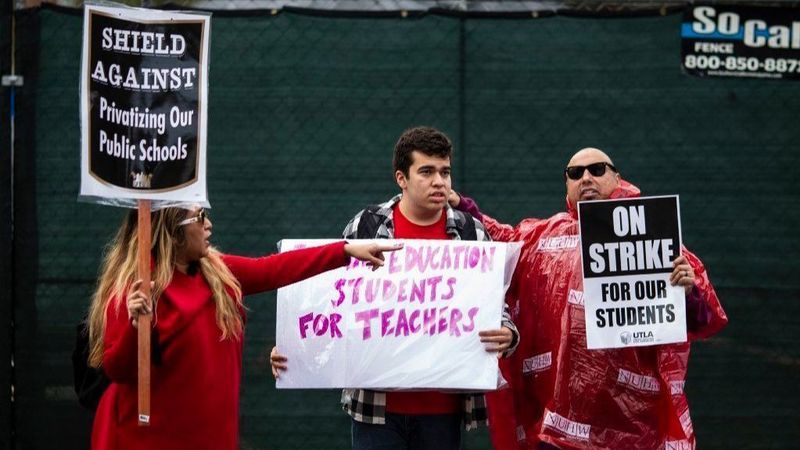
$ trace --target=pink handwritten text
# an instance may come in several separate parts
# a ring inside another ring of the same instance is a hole
[[[309,326],[317,337],[327,334],[330,329],[330,334],[331,338],[342,338],[342,333],[338,326],[338,325],[342,318],[341,314],[333,313],[328,316],[324,314],[315,314],[312,312],[299,317],[299,328],[302,339],[306,339],[309,331]]]
[[[376,308],[355,312],[355,321],[362,324],[362,340],[373,338],[373,325],[380,330],[380,337],[393,336],[408,336],[412,334],[420,334],[434,335],[447,333],[451,336],[459,336],[463,333],[469,333],[475,329],[474,318],[479,311],[479,307],[472,307],[464,314],[461,309],[445,306],[437,308],[416,309],[409,311],[403,308],[394,308],[382,310]]]
[[[390,274],[402,272],[418,272],[424,274],[431,271],[452,270],[479,270],[484,273],[488,271],[492,271],[494,267],[495,247],[485,248],[463,244],[415,245],[407,245],[402,250],[388,254],[388,260],[385,266]],[[360,267],[369,267],[371,264],[352,259],[346,269],[350,270]]]
[[[371,279],[364,281],[363,277],[348,279],[339,279],[333,284],[338,294],[335,298],[331,299],[331,304],[335,307],[339,306],[346,300],[351,304],[355,305],[363,300],[367,303],[372,303],[378,300],[385,302],[415,302],[422,303],[440,300],[450,300],[454,296],[457,279],[451,276],[444,281],[442,276],[434,276],[422,279],[407,278],[403,279]]]

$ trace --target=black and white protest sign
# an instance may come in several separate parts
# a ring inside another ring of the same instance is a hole
[[[800,9],[793,7],[762,7],[727,4],[693,4],[685,10],[681,29],[682,45],[682,66],[685,73],[696,76],[767,78],[772,79],[800,79]]]
[[[681,239],[678,196],[664,196],[584,202],[578,203],[587,339],[587,347],[591,349],[654,345],[686,341],[685,292],[682,286],[671,286],[669,279],[673,270],[672,261],[680,255]]]
[[[181,13],[134,8],[87,5],[85,9],[81,82],[82,160],[81,196],[107,203],[126,203],[126,199],[144,199],[207,204],[205,176],[207,113],[207,77],[210,18],[208,14]]]

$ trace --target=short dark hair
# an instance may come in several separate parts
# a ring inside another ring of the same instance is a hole
[[[394,172],[400,170],[404,175],[408,176],[410,167],[412,163],[412,151],[418,151],[428,156],[434,156],[442,158],[451,158],[453,150],[452,144],[449,138],[442,132],[431,127],[420,126],[408,129],[402,133],[395,146],[393,161],[393,166]]]

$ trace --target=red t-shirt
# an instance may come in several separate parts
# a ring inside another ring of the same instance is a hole
[[[448,394],[436,391],[422,391],[418,392],[386,392],[386,411],[391,413],[413,415],[438,414],[446,414],[459,413],[462,409],[462,396],[458,394]],[[446,240],[450,238],[446,231],[446,214],[443,212],[439,221],[431,225],[425,226],[416,225],[407,219],[401,212],[398,203],[393,208],[393,213],[395,229],[395,238],[412,239],[425,239]]]

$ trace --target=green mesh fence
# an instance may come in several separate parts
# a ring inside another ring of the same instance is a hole
[[[397,191],[391,176],[391,147],[402,129],[423,123],[445,130],[455,142],[454,173],[456,187],[475,197],[486,211],[506,222],[550,215],[564,208],[562,168],[578,148],[595,145],[608,151],[624,176],[648,194],[680,194],[684,242],[704,260],[732,322],[719,337],[695,345],[687,386],[700,448],[792,448],[800,438],[797,379],[800,372],[800,266],[799,203],[795,182],[800,136],[800,84],[793,82],[689,78],[680,72],[680,16],[628,18],[468,19],[431,15],[414,18],[341,18],[282,13],[272,16],[212,18],[208,147],[209,187],[216,243],[225,251],[253,255],[274,251],[278,239],[338,236],[348,219],[365,205],[387,199]],[[16,409],[13,426],[17,449],[87,449],[91,418],[78,406],[71,390],[70,354],[75,326],[87,306],[103,247],[123,216],[119,209],[76,202],[79,183],[78,85],[82,20],[79,15],[44,8],[20,15],[16,34],[23,35],[26,83],[15,127],[27,131],[16,152],[30,172],[16,183],[26,225],[14,261],[18,277],[31,282],[15,294]],[[349,448],[349,419],[338,407],[338,391],[276,391],[264,357],[274,342],[275,295],[249,297],[241,414],[242,448]],[[490,448],[486,431],[466,434],[464,448]]]

